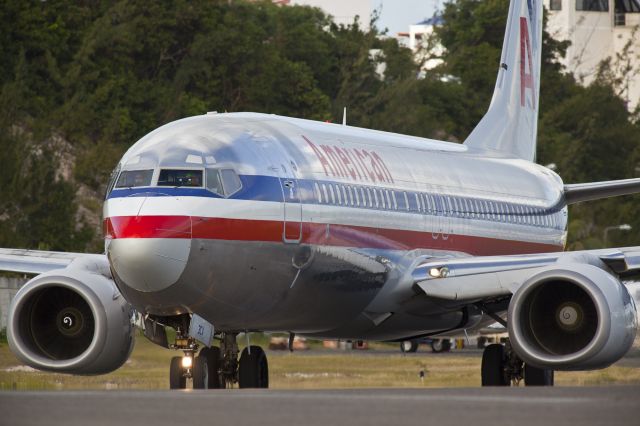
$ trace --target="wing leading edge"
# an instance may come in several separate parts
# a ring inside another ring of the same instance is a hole
[[[429,260],[417,266],[412,273],[415,285],[427,296],[448,300],[478,300],[503,296],[514,293],[524,281],[525,277],[532,275],[538,269],[556,264],[577,263],[605,267],[620,277],[640,272],[640,247],[552,253],[536,255],[500,256],[491,256],[455,259],[441,261]]]
[[[106,261],[106,256],[104,255],[81,253],[72,253],[18,249],[8,249],[0,248],[0,271],[14,272],[30,274],[39,274],[58,269],[63,269],[67,267],[73,262],[79,259],[91,261],[103,265]]]
[[[617,196],[633,194],[640,192],[640,178],[588,183],[574,184],[564,184],[564,191],[566,205],[584,201],[588,201]]]

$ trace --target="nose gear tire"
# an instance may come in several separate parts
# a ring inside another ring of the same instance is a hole
[[[182,357],[177,356],[171,359],[169,379],[170,385],[170,389],[186,389],[186,378],[183,373],[182,362]]]

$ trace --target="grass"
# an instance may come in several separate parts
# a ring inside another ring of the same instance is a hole
[[[480,351],[467,351],[437,356],[423,349],[416,355],[407,356],[393,352],[397,349],[396,345],[373,345],[375,351],[386,348],[388,355],[372,356],[371,351],[333,351],[320,349],[316,344],[315,350],[290,353],[286,351],[272,351],[268,352],[271,388],[294,389],[393,387],[474,387],[480,385]],[[168,366],[171,358],[179,353],[155,346],[142,337],[138,337],[133,354],[124,366],[113,373],[97,376],[77,376],[47,373],[17,368],[21,364],[9,350],[6,343],[0,343],[0,390],[63,389],[168,389]],[[640,358],[640,350],[634,350],[632,366],[615,365],[606,369],[587,372],[556,372],[556,384],[564,386],[631,384],[640,384],[640,362],[635,362],[635,358]],[[251,343],[265,345],[264,338],[256,336]],[[425,380],[420,380],[420,370],[425,372]]]

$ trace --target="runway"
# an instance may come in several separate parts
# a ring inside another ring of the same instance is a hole
[[[614,386],[616,387],[546,388],[399,389],[319,390],[302,391],[268,390],[162,391],[112,391],[0,392],[0,425],[62,425],[66,426],[143,424],[156,426],[184,424],[281,425],[329,425],[333,424],[364,425],[456,425],[465,424],[481,425],[511,424],[520,426],[535,425],[638,425],[640,398],[640,386]]]

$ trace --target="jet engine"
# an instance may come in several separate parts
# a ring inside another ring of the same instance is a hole
[[[584,370],[604,368],[621,358],[630,348],[635,338],[637,326],[637,315],[635,305],[626,288],[617,278],[600,268],[590,264],[571,263],[547,268],[528,279],[513,295],[508,309],[508,326],[511,343],[515,351],[523,361],[537,367],[558,370]]]
[[[111,279],[89,270],[77,268],[67,268],[44,273],[32,279],[19,290],[11,304],[7,329],[10,348],[19,359],[28,365],[41,370],[84,375],[103,374],[118,369],[128,358],[134,346],[134,326],[131,320],[132,309],[119,292]]]

